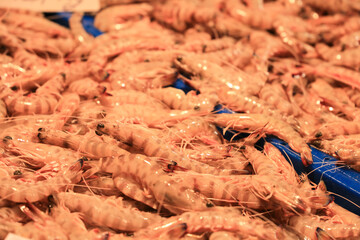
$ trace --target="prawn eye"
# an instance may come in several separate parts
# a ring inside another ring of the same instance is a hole
[[[100,136],[104,135],[100,132],[96,130],[95,129],[95,134],[99,136]]]
[[[274,69],[274,66],[271,64],[269,64],[267,68],[267,71],[270,73],[272,73]]]
[[[13,174],[16,176],[18,176],[22,175],[22,172],[19,170],[15,170]]]
[[[200,106],[194,106],[194,110],[200,110]]]
[[[103,123],[99,123],[97,126],[97,128],[105,128],[105,127]]]
[[[150,60],[149,59],[145,59],[144,62],[150,62]]]
[[[55,201],[53,195],[49,195],[47,199],[48,199],[49,202],[54,202]]]
[[[109,233],[105,233],[102,239],[104,240],[108,240],[110,238],[110,234]]]
[[[78,159],[78,161],[80,164],[81,168],[82,168],[84,163],[84,159],[83,158],[79,158],[81,159]]]
[[[106,80],[110,75],[109,72],[105,72],[104,76],[103,76],[102,80]]]
[[[240,148],[241,150],[245,150],[246,148],[245,144],[244,146],[243,144]]]
[[[103,88],[102,93],[104,94],[107,90],[107,89],[104,85]]]
[[[176,59],[177,61],[182,62],[183,58],[180,56],[179,55]]]
[[[60,74],[63,78],[65,81],[66,77],[66,74],[64,73],[60,73]]]
[[[205,43],[202,47],[202,52],[204,53],[206,51],[207,45]]]
[[[14,91],[18,91],[16,90],[20,89],[16,86],[12,86],[10,89]]]
[[[11,136],[6,136],[3,138],[3,142],[6,142],[13,139]]]
[[[88,161],[88,158],[84,156],[80,159],[82,159],[82,161]]]
[[[318,138],[322,137],[322,133],[321,132],[317,132],[315,135],[316,138]]]
[[[167,167],[167,171],[172,172],[174,171],[174,165],[172,164],[168,164]]]
[[[214,207],[214,204],[210,202],[207,202],[206,205],[206,207],[211,208],[209,207]]]
[[[314,140],[316,141],[312,141],[311,144],[316,147],[319,148],[321,148],[321,140]]]

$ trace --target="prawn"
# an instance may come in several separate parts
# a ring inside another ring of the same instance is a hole
[[[201,112],[211,112],[216,104],[218,97],[214,94],[198,94],[197,95],[195,91],[191,91],[186,94],[181,90],[176,88],[169,87],[167,88],[149,89],[147,92],[149,95],[160,100],[172,109],[183,110],[190,110],[192,109]]]
[[[105,93],[107,89],[106,87],[93,80],[89,77],[85,77],[87,78],[80,79],[70,83],[68,87],[68,91],[75,93],[82,97],[85,97],[86,99],[90,99],[101,96],[101,94]]]
[[[190,1],[182,0],[180,1],[168,1],[163,4],[156,4],[153,13],[153,15],[157,21],[162,22],[176,30],[182,32],[186,30],[187,24],[192,23],[206,23],[216,18],[217,11],[213,8],[208,7],[200,1],[188,2]]]
[[[112,122],[124,122],[139,123],[144,124],[150,127],[162,128],[165,126],[170,126],[180,121],[189,117],[194,116],[204,115],[206,113],[200,113],[195,110],[178,110],[160,109],[152,107],[142,105],[130,104],[124,104],[117,106],[107,113],[105,120]]]
[[[155,131],[137,125],[125,124],[114,124],[98,123],[96,127],[97,131],[108,134],[112,136],[116,139],[130,145],[142,150],[145,155],[153,157],[158,157],[171,160],[176,162],[183,167],[192,170],[196,172],[213,174],[218,175],[227,175],[234,174],[238,171],[229,169],[219,169],[197,161],[186,158],[185,156],[178,152],[174,151],[172,147],[165,141],[153,134]]]
[[[169,141],[174,142],[189,141],[193,139],[199,139],[207,144],[221,144],[223,141],[222,137],[219,134],[215,126],[209,123],[203,119],[196,117],[192,118],[188,118],[181,122],[176,124],[167,130],[166,136],[167,134],[166,140]]]
[[[207,174],[203,174],[191,172],[175,172],[174,176],[172,177],[176,182],[194,190],[213,200],[216,203],[228,202],[229,203],[236,203],[242,206],[254,209],[273,209],[280,206],[287,211],[301,213],[310,211],[307,204],[297,192],[291,191],[281,184],[268,184],[270,176],[248,175],[215,176],[211,176]]]
[[[14,202],[34,202],[39,201],[56,192],[57,192],[75,182],[78,177],[84,161],[80,159],[74,164],[67,169],[60,173],[56,176],[52,178],[47,179],[43,181],[35,182],[23,182],[7,177],[2,177],[1,181],[2,183],[0,187],[0,198],[10,200]]]
[[[213,62],[209,61],[202,56],[197,55],[188,53],[178,56],[174,63],[180,70],[180,73],[186,76],[190,74],[190,76],[195,76],[191,80],[187,80],[191,86],[198,90],[202,93],[210,93],[214,92],[211,89],[218,89],[220,85],[220,87],[224,87],[230,90],[241,91],[246,91],[250,94],[257,94],[260,90],[262,86],[264,81],[260,77],[253,75],[248,74],[244,72],[239,69],[233,69],[229,67],[221,66]],[[201,77],[198,79],[195,77],[197,76]]]
[[[323,59],[332,64],[351,68],[357,70],[360,68],[360,60],[359,62],[358,57],[360,54],[360,48],[352,49],[341,51],[339,51],[333,48],[331,48],[324,44],[320,43],[316,45],[316,50]]]
[[[54,196],[57,202],[67,207],[71,212],[80,212],[84,217],[83,219],[87,222],[97,226],[102,226],[109,227],[116,230],[129,231],[136,231],[150,225],[151,223],[160,221],[162,218],[155,214],[141,211],[127,207],[122,206],[119,203],[108,198],[105,201],[98,197],[70,192],[60,192]]]
[[[125,39],[117,39],[109,42],[103,46],[101,46],[91,51],[87,62],[89,71],[97,80],[102,80],[106,74],[103,72],[103,68],[106,64],[108,58],[114,57],[124,52],[134,50],[141,49],[145,49],[152,50],[150,49],[159,50],[164,50],[170,47],[171,43],[163,42],[158,42],[161,40],[154,40],[140,39],[129,38]]]
[[[146,93],[129,89],[129,90],[120,89],[118,90],[110,91],[103,94],[99,97],[99,101],[103,106],[116,108],[121,105],[125,104],[129,104],[144,105],[154,108],[161,109],[166,109],[167,107],[157,99]]]
[[[311,151],[309,147],[298,133],[289,125],[281,120],[274,117],[268,116],[261,114],[230,114],[225,113],[207,117],[209,121],[221,127],[225,127],[226,129],[231,128],[235,130],[250,131],[254,131],[262,128],[265,133],[274,135],[288,142],[290,147],[294,150],[300,153],[303,164],[307,165],[312,163],[312,158]]]
[[[343,136],[337,137],[331,140],[315,140],[311,142],[311,144],[321,149],[329,154],[342,160],[349,164],[359,165],[360,156],[360,152],[358,149],[360,145],[359,139],[359,135],[347,135]]]
[[[29,222],[21,228],[15,229],[14,233],[20,236],[26,237],[30,239],[42,239],[46,238],[61,239],[68,239],[64,231],[60,226],[60,225],[56,223],[54,219],[41,211],[32,204],[28,203],[25,205],[21,205],[20,208],[22,212],[26,214],[29,218],[34,221]]]
[[[120,148],[109,143],[104,142],[97,140],[91,140],[83,141],[87,138],[85,136],[69,134],[61,131],[43,128],[38,128],[38,137],[40,141],[49,144],[51,144],[67,148],[70,148],[76,151],[80,151],[90,157],[100,158],[103,157],[108,157],[119,156],[123,154],[128,154],[127,151]]]
[[[55,107],[58,102],[60,92],[62,91],[64,78],[60,75],[53,78],[40,87],[36,90],[35,94],[30,94],[26,96],[22,96],[17,93],[10,93],[6,96],[3,99],[7,106],[8,112],[13,115],[45,114],[51,113],[54,111]]]
[[[35,32],[39,32],[47,34],[50,37],[52,37],[71,38],[71,34],[69,30],[66,28],[42,17],[23,14],[12,12],[7,12],[3,17],[2,19],[4,23],[18,27],[31,30]]]
[[[306,236],[312,239],[316,239],[319,234],[324,234],[323,232],[324,230],[325,234],[335,239],[340,238],[355,238],[360,236],[359,227],[352,224],[337,224],[330,221],[323,221],[317,216],[309,215],[311,216],[294,216],[290,217],[289,224],[291,226],[298,231],[302,233]]]
[[[150,158],[140,154],[131,154],[119,158],[115,172],[113,173],[113,177],[121,176],[122,177],[134,180],[150,193],[149,195],[153,196],[161,205],[172,212],[177,213],[192,209],[193,210],[204,210],[208,208],[210,201],[202,195],[180,184],[169,176],[164,170],[161,164],[158,164],[159,158]]]
[[[104,9],[97,14],[94,21],[94,26],[103,32],[107,32],[113,30],[117,30],[121,29],[122,25],[130,21],[135,21],[149,16],[152,12],[154,8],[153,6],[147,3],[142,3],[138,4],[132,4],[112,6]]]
[[[155,238],[165,231],[180,223],[184,223],[187,227],[185,232],[190,233],[199,233],[211,231],[214,232],[221,231],[225,231],[248,234],[263,239],[277,239],[286,236],[283,236],[279,228],[270,222],[264,222],[263,220],[255,218],[251,218],[248,216],[243,216],[236,210],[229,208],[214,208],[211,210],[196,212],[187,212],[177,216],[170,217],[139,231],[135,233],[135,237],[140,236],[152,236]]]
[[[331,139],[337,136],[341,136],[355,134],[360,134],[360,124],[356,121],[347,121],[343,122],[332,122],[323,124],[321,127],[314,131],[312,135],[308,137],[310,138],[308,139]]]

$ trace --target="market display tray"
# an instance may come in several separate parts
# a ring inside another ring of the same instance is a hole
[[[298,174],[306,174],[310,180],[317,184],[321,180],[324,182],[328,190],[334,198],[336,203],[358,215],[360,215],[360,173],[347,166],[337,164],[337,160],[333,157],[326,154],[318,149],[311,147],[313,159],[313,164],[307,167],[303,166],[300,155],[289,147],[287,143],[275,137],[269,136],[264,140],[271,143],[278,148],[293,166]],[[85,14],[82,20],[83,27],[88,33],[96,37],[102,34],[94,25],[94,17],[89,14]],[[62,25],[68,27],[68,20],[72,13],[64,12],[59,13],[51,13],[45,14],[49,19]],[[181,89],[185,92],[192,90],[186,83],[179,79],[171,86]],[[224,113],[232,113],[232,111],[222,107],[221,104],[215,107],[214,112],[219,114]],[[229,140],[233,135],[230,130],[223,136]]]

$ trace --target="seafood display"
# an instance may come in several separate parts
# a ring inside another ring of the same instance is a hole
[[[91,240],[148,239],[354,239],[360,239],[360,217],[334,202],[334,195],[323,181],[314,184],[305,174],[298,175],[284,153],[266,139],[270,136],[283,140],[300,157],[303,166],[314,165],[312,146],[338,159],[336,165],[360,170],[360,57],[360,1],[278,0],[139,0],[100,0],[102,10],[92,14],[99,36],[87,32],[82,23],[85,13],[73,13],[68,20],[68,27],[58,24],[47,14],[15,9],[0,9],[0,240],[18,236],[28,239],[87,239]]]

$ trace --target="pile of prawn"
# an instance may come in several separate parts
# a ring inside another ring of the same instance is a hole
[[[47,19],[40,13],[21,10],[0,9],[0,240],[14,234],[30,239],[212,239],[360,239],[360,217],[335,204],[323,181],[315,185],[304,175],[300,177],[279,150],[263,139],[270,134],[286,141],[293,150],[299,153],[304,165],[312,164],[310,144],[339,159],[339,163],[358,169],[360,161],[360,119],[360,56],[360,2],[356,0],[285,0],[270,1],[264,0],[167,0],[161,1],[101,0],[102,10],[95,14],[95,26],[105,33],[95,38],[85,31],[81,23],[83,13],[74,13],[69,20],[69,29]],[[220,105],[235,112],[219,114],[213,108]],[[172,86],[180,79],[185,86],[185,92]],[[235,133],[231,139],[225,139],[222,134]]]

